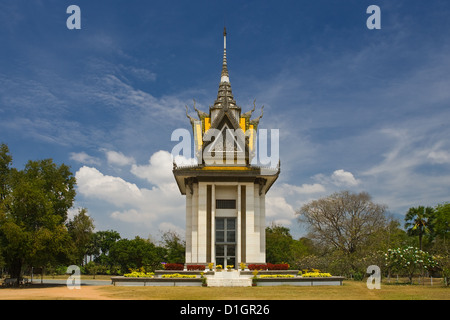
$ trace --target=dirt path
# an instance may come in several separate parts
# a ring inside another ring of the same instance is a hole
[[[0,291],[0,300],[63,300],[67,299],[86,300],[112,300],[115,298],[108,297],[99,289],[103,286],[83,286],[79,289],[69,289],[65,286],[49,286],[47,287],[9,289],[1,288]]]

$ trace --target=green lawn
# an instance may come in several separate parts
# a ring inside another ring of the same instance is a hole
[[[365,282],[353,281],[344,281],[344,286],[338,286],[296,287],[291,286],[269,287],[205,287],[116,287],[112,286],[102,287],[98,289],[102,294],[117,299],[127,299],[176,300],[283,300],[292,300],[296,299],[307,300],[450,300],[450,289],[439,284],[432,286],[410,285],[394,285],[382,284],[381,289],[368,290]]]

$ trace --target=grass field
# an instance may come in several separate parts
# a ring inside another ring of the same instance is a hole
[[[294,287],[290,286],[270,287],[243,287],[239,288],[227,287],[223,288],[213,287],[127,287],[101,286],[84,286],[79,290],[69,290],[66,286],[50,287],[42,287],[35,285],[27,288],[11,289],[0,289],[0,299],[33,300],[74,299],[89,300],[93,299],[142,300],[450,300],[450,288],[438,284],[431,286],[382,284],[381,289],[368,290],[365,282],[353,281],[344,281],[343,286]]]
[[[248,287],[236,288],[228,287],[224,288],[210,287],[205,288],[199,287],[186,288],[180,287],[107,287],[99,288],[100,291],[107,295],[116,299],[157,299],[196,300],[237,300],[241,299],[252,300],[367,300],[450,300],[450,288],[439,286],[399,285],[382,285],[381,289],[377,290],[369,290],[364,282],[348,281],[344,281],[344,286],[338,286],[294,287],[290,286],[268,287]]]

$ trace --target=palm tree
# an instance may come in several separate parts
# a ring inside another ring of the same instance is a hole
[[[422,250],[422,239],[424,235],[430,233],[431,224],[432,218],[434,212],[434,208],[420,206],[416,208],[413,207],[409,209],[405,217],[405,222],[406,220],[405,227],[409,235],[418,235],[419,239],[419,249]]]

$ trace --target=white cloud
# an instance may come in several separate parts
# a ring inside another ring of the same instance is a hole
[[[128,182],[119,177],[116,177],[105,175],[95,168],[84,166],[77,171],[75,176],[77,181],[78,191],[82,194],[88,197],[100,199],[121,207],[134,204],[142,200],[142,192],[136,185]]]
[[[97,158],[89,155],[84,152],[74,153],[76,152],[71,152],[70,155],[70,159],[84,164],[96,165],[100,165],[100,160]]]
[[[332,175],[331,174],[331,179],[336,186],[345,186],[343,187],[351,186],[355,186],[359,184],[359,181],[355,178],[351,172],[345,171],[343,169],[339,169],[339,170],[334,171]]]
[[[83,166],[76,173],[77,185],[79,194],[87,198],[104,201],[105,205],[110,203],[114,206],[110,211],[109,215],[112,219],[128,223],[143,233],[154,234],[158,232],[158,226],[164,226],[173,225],[176,230],[184,229],[185,207],[184,197],[180,193],[172,174],[171,154],[166,151],[159,151],[152,155],[148,165],[141,166],[133,165],[130,171],[137,176],[145,179],[154,185],[151,189],[140,187],[121,178],[103,174],[97,168]]]
[[[300,186],[296,186],[294,185],[290,186],[295,193],[302,194],[308,194],[321,193],[325,191],[325,187],[322,184],[316,183],[312,184],[303,184]]]
[[[333,172],[331,176],[327,176],[323,174],[318,174],[313,176],[313,179],[319,182],[323,185],[332,185],[338,187],[352,187],[357,186],[361,182],[357,179],[356,179],[352,173],[344,170],[342,169],[338,169]]]
[[[140,178],[145,179],[149,182],[155,185],[161,185],[169,183],[174,183],[174,179],[172,173],[172,169],[173,165],[172,161],[172,157],[170,153],[166,151],[161,150],[156,152],[150,157],[148,165],[132,165],[131,172],[136,176]]]
[[[130,165],[135,163],[135,159],[132,157],[128,157],[123,154],[123,153],[110,150],[103,149],[106,155],[108,164],[113,165],[123,166]]]
[[[295,210],[293,206],[286,201],[285,197],[276,195],[272,195],[268,194],[266,198],[266,220],[269,221],[278,223],[286,225],[291,225],[292,221],[295,217]]]

